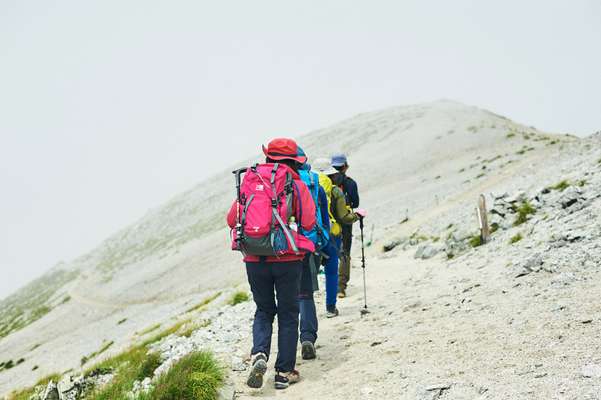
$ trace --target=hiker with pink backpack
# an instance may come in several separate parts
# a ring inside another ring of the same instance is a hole
[[[266,163],[256,165],[244,170],[235,171],[237,191],[237,196],[227,216],[227,221],[232,233],[232,248],[243,253],[248,280],[256,307],[253,329],[253,347],[251,353],[251,369],[247,381],[248,387],[261,388],[270,353],[274,316],[278,316],[278,353],[275,365],[275,389],[284,389],[301,379],[295,368],[299,334],[299,287],[304,256],[315,251],[314,243],[299,232],[312,232],[316,222],[316,212],[315,205],[307,187],[301,180],[298,173],[300,166],[306,162],[306,157],[298,155],[298,146],[293,139],[279,138],[271,141],[263,151],[266,157]]]

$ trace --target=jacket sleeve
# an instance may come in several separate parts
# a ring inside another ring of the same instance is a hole
[[[345,193],[348,197],[351,208],[358,208],[360,203],[357,184],[351,177],[347,177],[344,181],[344,189]]]
[[[334,210],[336,220],[340,223],[347,225],[351,225],[359,219],[358,215],[351,210],[347,207],[346,200],[343,193],[338,188],[334,188],[332,192],[332,199]]]
[[[306,185],[301,180],[294,180],[295,184],[298,189],[298,194],[296,204],[296,213],[300,220],[300,225],[304,230],[309,231],[313,229],[316,223],[316,206]]]
[[[328,209],[328,203],[327,196],[324,189],[320,185],[319,190],[319,194],[318,198],[319,206],[321,214],[321,217],[323,228],[329,232],[330,230],[330,223]]]
[[[237,201],[235,200],[232,205],[227,215],[227,223],[230,228],[234,228],[236,225],[236,209],[238,205]]]

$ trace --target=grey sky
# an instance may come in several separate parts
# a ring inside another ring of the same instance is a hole
[[[484,107],[540,129],[585,135],[601,129],[601,3],[597,1],[346,1],[126,1],[48,1],[0,0],[0,266],[0,298],[61,260],[68,260],[86,251],[114,231],[141,216],[147,210],[233,162],[258,152],[262,142],[275,135],[297,135],[361,112],[389,106],[449,98]]]

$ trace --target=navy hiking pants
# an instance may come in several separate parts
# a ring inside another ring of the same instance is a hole
[[[256,306],[256,310],[253,325],[253,343],[252,354],[265,353],[269,359],[274,317],[278,316],[278,353],[275,365],[276,372],[289,372],[294,370],[296,361],[299,323],[299,307],[298,298],[300,279],[302,267],[302,261],[283,262],[274,262],[270,263],[263,261],[246,263],[247,276]]]
[[[299,297],[298,297],[300,312],[300,343],[308,341],[314,344],[317,339],[318,323],[313,293],[315,289],[313,283],[313,272],[311,268],[311,262],[315,262],[316,256],[312,253],[306,255],[303,261]]]

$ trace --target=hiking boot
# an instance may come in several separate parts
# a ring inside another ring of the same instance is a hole
[[[328,306],[326,310],[326,318],[333,318],[339,315],[339,310],[334,306]]]
[[[293,371],[284,373],[285,372],[278,372],[275,376],[275,389],[285,389],[289,387],[289,385],[296,383],[300,380],[300,375],[298,371],[294,370]]]
[[[263,377],[267,370],[267,356],[263,353],[257,353],[251,357],[252,362],[252,366],[247,381],[247,385],[252,388],[261,388],[263,384]]]
[[[345,290],[339,290],[338,295],[337,293],[338,298],[340,298],[341,299],[346,297],[346,295]]]
[[[301,351],[302,359],[305,360],[311,360],[316,358],[316,352],[314,344],[309,341],[303,341],[301,345]]]

